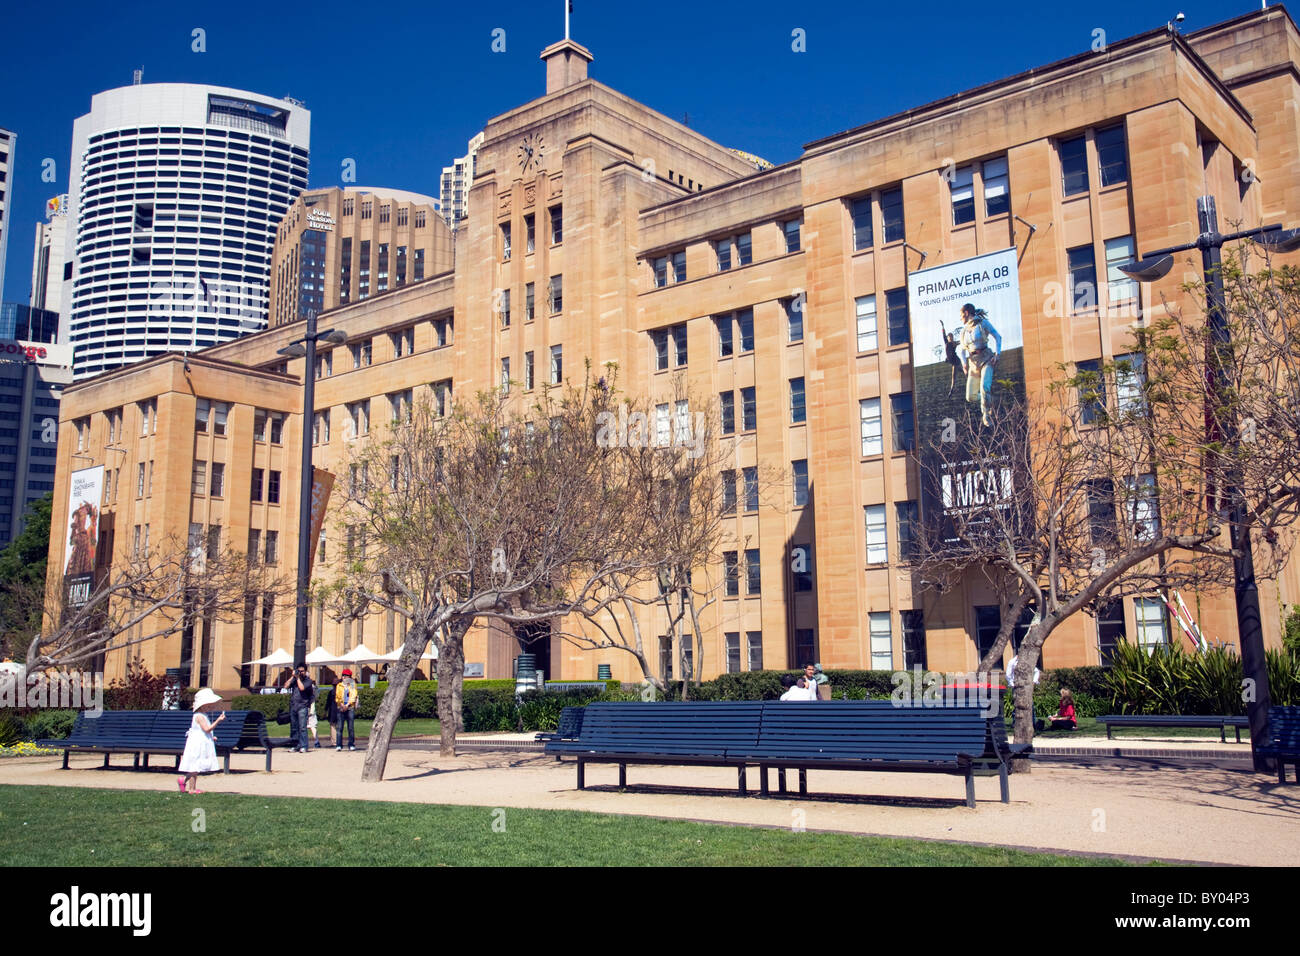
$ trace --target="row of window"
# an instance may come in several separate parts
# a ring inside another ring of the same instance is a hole
[[[560,385],[563,380],[563,358],[562,345],[550,346],[549,385]],[[524,352],[523,385],[525,392],[536,387],[534,351]],[[510,357],[506,356],[500,359],[500,386],[502,394],[510,394],[512,381]]]
[[[753,262],[752,245],[752,233],[748,231],[710,240],[714,256],[715,272],[726,272],[736,267],[748,266]],[[659,288],[687,281],[686,252],[684,248],[650,259],[650,265],[654,288]],[[792,219],[781,223],[786,253],[798,252],[801,248],[802,219]]]
[[[561,205],[554,205],[547,209],[550,231],[550,240],[552,247],[563,243],[563,214]],[[524,215],[525,253],[530,255],[535,251],[536,239],[536,216],[532,213]],[[506,222],[499,226],[502,243],[502,251],[501,258],[503,262],[510,261],[512,256],[512,223]]]
[[[547,300],[549,315],[559,315],[563,309],[563,275],[550,276],[547,287]],[[512,324],[512,302],[510,289],[499,289],[495,306],[498,313],[501,329],[508,329]],[[535,284],[530,282],[525,284],[524,322],[532,322],[535,317]]]
[[[415,326],[407,326],[387,334],[393,359],[412,355],[415,350]],[[370,366],[374,361],[373,337],[354,341],[348,347],[351,358],[351,368],[354,370]],[[450,316],[431,320],[434,336],[433,347],[438,348],[448,345],[452,340],[453,324]],[[319,380],[334,375],[334,348],[317,351],[315,359],[315,378]]]
[[[370,398],[344,404],[349,439],[368,436],[372,419]],[[388,405],[390,422],[394,424],[405,424],[411,421],[415,398],[414,389],[404,389],[385,395]],[[313,413],[312,440],[313,445],[329,444],[331,432],[331,408]],[[447,413],[451,395],[452,381],[448,379],[430,384],[434,413],[440,417]]]

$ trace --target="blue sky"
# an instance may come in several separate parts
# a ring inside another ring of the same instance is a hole
[[[18,132],[17,167],[4,187],[11,200],[4,301],[28,301],[33,233],[48,197],[66,190],[72,124],[99,91],[131,83],[133,68],[144,67],[144,82],[201,82],[299,98],[312,112],[311,187],[338,184],[342,159],[356,159],[358,182],[436,194],[439,173],[489,118],[542,94],[545,85],[539,50],[563,35],[563,0],[452,3],[436,0],[360,4],[340,1],[114,2],[8,4],[0,34],[0,126]],[[871,4],[752,0],[745,4],[630,3],[625,0],[575,0],[571,35],[594,53],[591,76],[714,139],[779,163],[796,158],[805,142],[1014,73],[1090,49],[1097,28],[1112,42],[1162,25],[1181,9],[1188,32],[1257,9],[1259,0],[1190,0],[1184,5],[1108,0],[1078,5],[1049,5],[1038,2]],[[57,183],[41,182],[42,160],[56,160]],[[792,30],[805,30],[807,52],[792,52]],[[193,29],[206,30],[206,52],[192,52]],[[492,32],[505,29],[506,52],[492,53]]]

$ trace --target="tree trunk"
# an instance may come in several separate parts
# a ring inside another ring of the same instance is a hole
[[[427,630],[418,624],[411,628],[403,645],[403,651],[398,661],[388,669],[388,685],[371,727],[362,774],[363,782],[377,782],[382,780],[395,723],[399,716],[420,658],[428,642]]]
[[[1034,734],[1034,720],[1033,699],[1035,688],[1033,674],[1039,660],[1041,647],[1049,632],[1042,623],[1032,627],[1020,645],[1013,689],[1013,737],[1016,743],[1032,743]],[[1014,761],[1014,771],[1026,773],[1030,771],[1030,762],[1027,758]]]
[[[440,724],[440,755],[444,757],[454,757],[456,736],[463,726],[462,700],[461,687],[463,680],[463,639],[469,625],[467,621],[453,620],[447,624],[447,636],[439,650],[437,665],[438,685],[437,692],[438,712]]]

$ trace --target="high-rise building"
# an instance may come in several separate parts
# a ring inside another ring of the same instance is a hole
[[[0,304],[0,548],[6,545],[22,530],[28,505],[54,489],[60,396],[63,387],[72,381],[72,347],[54,344],[58,314],[16,303]]]
[[[484,141],[485,134],[481,132],[468,142],[466,155],[455,159],[452,165],[443,168],[440,191],[440,205],[444,219],[454,232],[458,227],[458,223],[468,216],[468,198],[475,174],[478,152]]]
[[[74,123],[69,192],[69,229],[65,261],[73,264],[61,298],[61,341],[75,347],[74,377],[87,378],[164,352],[197,350],[265,327],[271,254],[279,223],[298,194],[308,186],[310,113],[296,103],[233,89],[191,84],[142,84],[110,90],[93,96],[91,111]]]
[[[67,204],[67,194],[50,198],[46,206],[46,221],[37,223],[35,235],[31,289],[29,303],[33,308],[52,310],[57,313],[60,306],[64,275],[64,259],[68,227]]]
[[[280,225],[272,260],[269,324],[273,326],[305,318],[310,311],[319,312],[417,282],[453,269],[453,234],[439,214],[435,198],[398,190],[336,187],[304,193],[296,201]]]
[[[528,92],[487,122],[453,270],[326,310],[319,321],[346,339],[318,353],[314,370],[280,352],[304,333],[295,320],[188,357],[164,356],[68,388],[60,443],[53,527],[69,528],[72,469],[102,467],[136,475],[102,509],[118,530],[111,561],[124,561],[134,541],[185,540],[192,532],[232,544],[291,575],[297,550],[299,441],[312,440],[315,467],[344,477],[356,444],[387,439],[413,401],[446,413],[461,398],[514,381],[511,400],[529,404],[548,385],[615,361],[622,391],[656,405],[656,428],[667,440],[690,394],[720,411],[718,439],[734,460],[721,477],[733,490],[723,541],[694,580],[710,594],[688,643],[660,607],[637,611],[649,666],[662,677],[790,667],[817,660],[828,668],[973,670],[1002,622],[997,592],[977,573],[940,590],[916,574],[909,558],[924,503],[919,439],[939,406],[924,385],[939,327],[907,294],[923,251],[930,269],[963,270],[974,257],[997,256],[1019,285],[1002,317],[1019,316],[1019,342],[998,366],[1000,378],[1020,363],[1032,396],[1067,368],[1122,358],[1132,347],[1132,322],[1174,308],[1195,312],[1180,269],[1141,288],[1117,268],[1130,257],[1197,237],[1196,197],[1212,193],[1224,223],[1300,225],[1300,32],[1283,7],[1271,6],[1185,36],[1162,28],[972,89],[806,144],[797,159],[759,172],[754,162],[587,76],[588,51],[568,40],[545,51],[547,86]],[[293,644],[294,605],[259,595],[240,622],[220,621],[138,648],[151,672],[181,665],[189,683],[258,681],[241,663]],[[587,625],[576,619],[553,631],[512,633],[507,625],[476,626],[466,637],[465,656],[489,677],[509,677],[523,641],[550,677],[643,679],[632,655],[606,647],[584,650],[564,640]],[[1045,650],[1050,668],[1104,664],[1121,637],[1143,646],[1183,639],[1156,592],[1121,597],[1061,623]],[[363,642],[383,654],[402,639],[402,616],[370,607],[341,618],[312,607],[308,640],[338,655]],[[1233,643],[1237,629],[1233,593],[1208,584],[1182,593],[1205,634]],[[1258,590],[1266,642],[1280,644],[1283,609],[1300,602],[1300,563]],[[332,519],[312,571],[320,585],[340,581],[346,548]],[[760,467],[790,474],[788,485],[759,497]],[[51,542],[51,573],[65,560],[66,537]],[[314,408],[303,409],[303,374],[314,375]],[[125,653],[108,661],[109,677],[123,673]]]
[[[9,209],[11,205],[10,197],[12,189],[13,172],[15,168],[15,157],[17,134],[0,127],[0,295],[3,294],[8,235],[10,228],[10,221]]]

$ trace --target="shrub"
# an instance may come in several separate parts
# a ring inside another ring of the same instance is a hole
[[[38,710],[31,713],[23,722],[23,739],[33,740],[54,739],[65,739],[70,735],[79,711],[68,709],[60,710]]]
[[[1265,657],[1270,694],[1272,704],[1282,706],[1300,706],[1300,647],[1289,653],[1285,650],[1270,649],[1265,652]]]
[[[165,676],[151,674],[140,659],[129,661],[126,678],[115,678],[104,691],[104,709],[109,710],[162,710],[166,680]],[[191,707],[196,690],[191,688],[183,688],[181,692],[180,709],[187,709]]]
[[[1300,659],[1300,604],[1292,606],[1290,613],[1285,619],[1283,625],[1283,649],[1294,659]]]
[[[6,710],[0,713],[0,746],[9,746],[23,739],[24,729],[24,722],[14,712]]]

